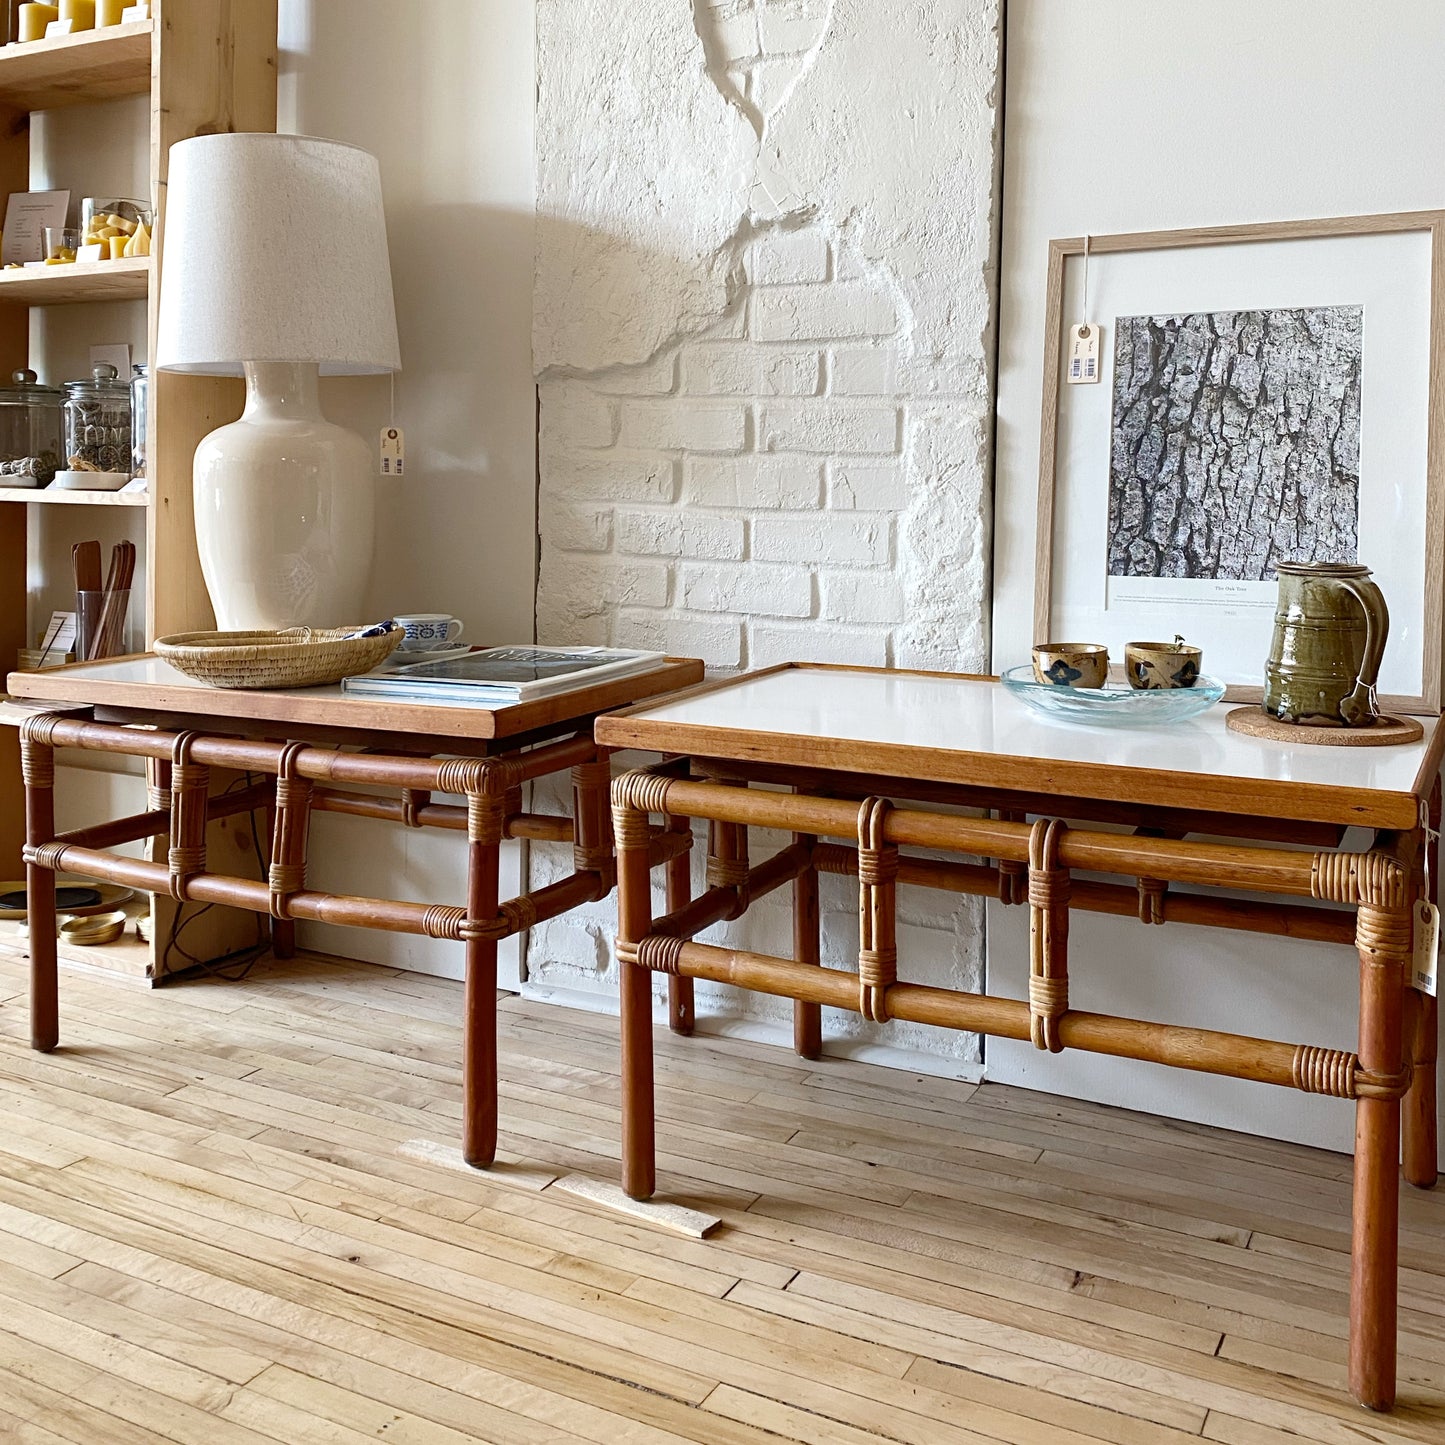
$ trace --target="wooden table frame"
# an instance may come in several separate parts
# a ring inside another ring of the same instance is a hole
[[[30,926],[32,1048],[49,1052],[59,1041],[55,874],[64,871],[168,895],[175,900],[220,904],[270,915],[274,951],[283,958],[294,951],[294,920],[303,919],[453,940],[465,945],[462,1155],[469,1164],[484,1168],[494,1161],[497,1136],[496,998],[498,945],[502,940],[612,891],[615,873],[608,805],[609,763],[590,737],[591,713],[571,717],[553,700],[547,707],[559,716],[496,744],[441,737],[352,734],[330,727],[330,745],[230,736],[221,717],[195,719],[204,727],[165,730],[51,712],[34,713],[21,723],[21,755],[26,804],[25,858]],[[321,811],[466,833],[468,867],[465,907],[320,892],[305,886],[310,817]],[[55,749],[74,748],[147,760],[147,811],[60,834],[54,830]],[[267,811],[270,854],[265,881],[208,872],[205,834],[210,821],[263,808]],[[544,887],[504,901],[499,897],[502,841],[521,838],[573,843],[574,871]],[[523,784],[570,772],[574,803],[572,818],[523,811]],[[168,845],[164,864],[106,851],[121,844],[162,836]],[[234,769],[263,779],[235,792],[211,793],[211,769]],[[438,758],[401,754],[407,744],[441,749],[498,746],[486,756]],[[660,839],[654,862],[665,862],[691,840]],[[339,744],[360,737],[388,751],[342,752]],[[229,726],[276,731],[283,725],[259,719]],[[462,796],[462,804],[434,803],[432,793]],[[325,725],[311,723],[295,730],[326,735]],[[395,790],[396,797],[380,797],[357,787]],[[690,682],[701,667],[678,668]]]
[[[1343,826],[1242,813],[1194,812],[1102,798],[1048,796],[891,774],[876,749],[811,747],[812,765],[757,762],[756,735],[682,726],[636,723],[643,705],[598,721],[598,739],[613,745],[675,749],[678,758],[616,779],[612,795],[618,872],[623,1100],[623,1186],[630,1196],[646,1200],[655,1189],[651,974],[668,977],[673,1028],[689,1030],[693,979],[706,979],[794,1000],[795,1047],[807,1058],[820,1052],[820,1006],[848,1009],[879,1022],[894,1018],[1025,1041],[1049,1052],[1075,1048],[1352,1099],[1357,1110],[1348,1378],[1354,1398],[1374,1410],[1390,1409],[1395,1398],[1399,1175],[1403,1134],[1405,1179],[1421,1188],[1436,1183],[1437,1005],[1409,986],[1413,903],[1425,891],[1426,859],[1436,851],[1423,822],[1378,831],[1368,852],[1340,851]],[[1069,1007],[1068,920],[1074,908],[1137,916],[1147,924],[1185,922],[1354,945],[1359,959],[1359,1045],[1355,1052],[1077,1011]],[[1032,919],[1029,997],[1022,1001],[898,981],[894,893],[899,882],[1028,905]],[[693,942],[694,935],[785,885],[792,886],[795,955],[791,959]],[[818,874],[826,872],[858,877],[861,950],[856,974],[819,966]],[[707,891],[692,899],[670,869],[667,914],[654,919],[650,874],[660,841],[691,830],[692,820],[708,821]],[[788,831],[793,841],[762,863],[749,856],[749,827]],[[1173,884],[1221,886],[1279,899],[1266,902],[1170,892]],[[986,807],[983,817],[893,806],[894,799]],[[1064,825],[1063,818],[1134,823],[1127,835]],[[914,856],[901,846],[966,855],[983,863]],[[1073,879],[1077,871],[1124,876],[1132,885]],[[1261,840],[1253,845],[1194,841],[1188,833]],[[1431,829],[1439,830],[1440,787],[1428,792]],[[1433,749],[1426,764],[1433,779],[1440,760]]]

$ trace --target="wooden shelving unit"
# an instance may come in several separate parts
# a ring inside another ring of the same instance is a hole
[[[0,305],[42,306],[143,299],[148,295],[151,270],[150,258],[141,257],[107,262],[79,262],[43,268],[0,269]]]
[[[33,505],[67,505],[145,508],[149,503],[149,492],[133,492],[59,489],[54,487],[41,489],[7,488],[0,485],[0,502]]]
[[[273,131],[276,123],[277,0],[152,0],[152,20],[0,49],[0,196],[30,188],[30,112],[149,95],[150,197],[155,215],[151,258],[0,272],[0,377],[27,364],[30,307],[146,299],[148,304],[147,357],[155,351],[160,281],[164,271],[166,183],[170,146],[193,135],[233,131]],[[196,445],[211,429],[239,415],[243,397],[240,381],[156,373],[151,378],[147,443],[149,489],[147,494],[0,490],[0,680],[13,666],[18,648],[27,645],[27,530],[37,505],[141,508],[145,521],[145,637],[214,625],[195,546],[190,468]],[[0,877],[17,876],[23,833],[23,804],[15,730],[0,725]],[[164,937],[173,903],[158,902],[156,937]],[[214,910],[223,922],[230,910]]]

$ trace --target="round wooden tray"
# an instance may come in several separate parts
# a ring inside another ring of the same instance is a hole
[[[1423,727],[1417,719],[1382,715],[1368,728],[1337,728],[1286,723],[1266,713],[1258,705],[1235,708],[1225,716],[1228,730],[1254,737],[1297,744],[1348,747],[1368,747],[1397,745],[1418,741],[1423,735]]]

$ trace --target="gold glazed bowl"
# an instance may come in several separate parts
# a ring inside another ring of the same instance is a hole
[[[1033,673],[1039,684],[1076,688],[1102,688],[1107,680],[1109,663],[1107,647],[1103,645],[1065,642],[1048,642],[1032,648]]]

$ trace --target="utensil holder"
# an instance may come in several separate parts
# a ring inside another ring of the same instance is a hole
[[[113,592],[77,591],[77,658],[87,661],[99,660],[121,654],[125,649],[126,622],[130,595],[129,590]]]

